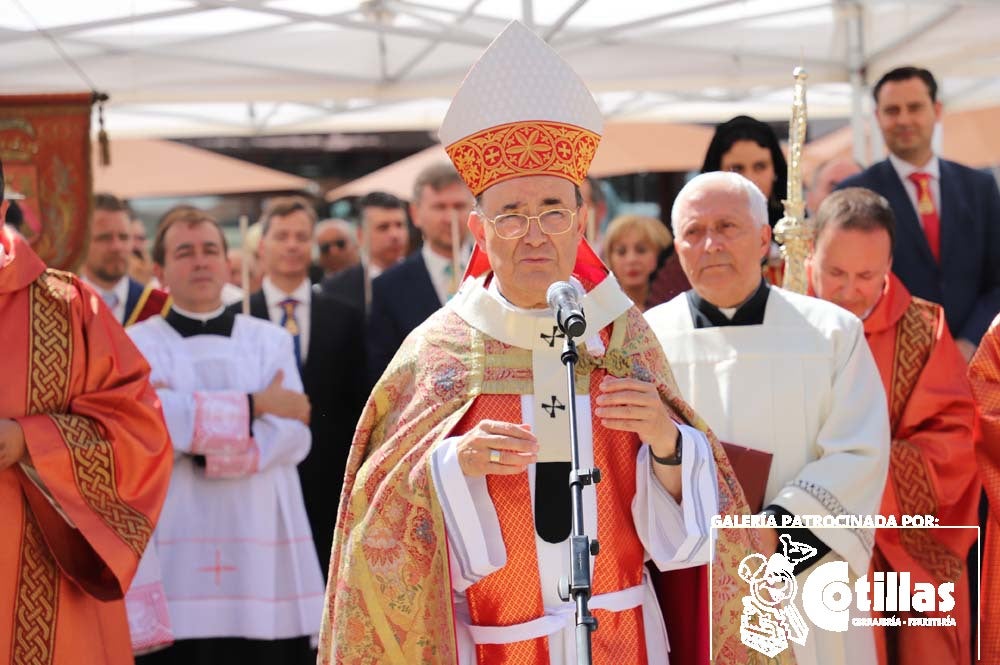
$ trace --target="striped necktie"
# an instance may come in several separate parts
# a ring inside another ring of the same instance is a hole
[[[283,311],[283,315],[280,324],[293,338],[294,350],[297,365],[301,366],[300,329],[298,322],[295,315],[295,310],[299,301],[294,298],[287,298],[279,303]]]

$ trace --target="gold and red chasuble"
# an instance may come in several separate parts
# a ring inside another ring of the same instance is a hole
[[[487,477],[487,486],[496,509],[507,557],[506,565],[470,587],[465,591],[473,625],[502,626],[528,622],[544,615],[541,595],[532,500],[527,473],[510,476],[491,475]],[[600,556],[594,559],[592,593],[596,595],[629,589],[642,583],[644,550],[636,532],[630,508],[636,489],[634,463],[641,443],[635,434],[607,429],[593,418],[593,446],[595,466],[602,470],[602,481],[596,485],[598,524],[597,540],[602,544]],[[618,612],[593,610],[601,629],[593,634],[593,660],[596,665],[619,665],[624,662],[641,664],[646,662],[645,638],[641,606]],[[536,639],[506,644],[482,644],[477,646],[478,663],[485,664],[502,662],[514,665],[546,665],[550,662],[547,636]],[[520,396],[511,394],[483,394],[477,397],[452,434],[459,435],[484,419],[523,423]],[[599,384],[608,373],[596,367],[590,374],[591,413],[595,410]],[[606,345],[610,337],[605,329],[600,335]]]
[[[892,434],[889,476],[879,513],[886,515],[933,515],[945,526],[975,525],[981,485],[977,477],[972,442],[975,415],[971,390],[965,378],[965,363],[949,334],[942,307],[911,296],[899,279],[890,273],[880,301],[864,322],[865,335],[886,389]],[[937,627],[932,630],[902,627],[893,629],[875,628],[881,664],[893,665],[919,661],[959,663],[969,662],[972,614],[969,605],[969,577],[964,555],[976,541],[976,529],[906,529],[878,529],[873,564],[874,570],[908,572],[912,582],[955,583],[955,608],[949,613],[958,622],[956,627]]]
[[[982,339],[978,350],[969,366],[968,374],[977,404],[979,416],[977,423],[976,452],[984,487],[992,507],[985,531],[985,552],[982,571],[982,585],[980,601],[982,634],[981,639],[981,663],[1000,663],[1000,509],[995,508],[1000,505],[1000,316],[997,316]]]
[[[132,656],[123,598],[164,501],[173,456],[157,399],[148,381],[149,367],[106,308],[97,307],[96,295],[71,274],[48,270],[24,242],[0,229],[4,259],[0,260],[0,346],[3,356],[0,378],[0,419],[15,419],[23,430],[32,466],[26,470],[19,463],[0,471],[0,522],[5,537],[0,542],[0,660],[27,665],[129,664]]]

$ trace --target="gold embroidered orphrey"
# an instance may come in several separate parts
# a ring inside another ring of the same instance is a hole
[[[890,403],[890,415],[893,432],[901,420],[903,412],[934,346],[940,308],[915,297],[898,323],[893,364]],[[902,513],[912,515],[936,515],[938,509],[934,487],[920,449],[911,442],[894,438],[891,443],[891,460],[892,478]],[[905,548],[921,565],[941,582],[949,581],[958,582],[962,568],[962,559],[935,539],[927,528],[907,528],[900,531],[900,539]]]
[[[49,414],[67,445],[72,458],[72,467],[77,487],[87,504],[100,516],[107,526],[131,548],[139,558],[152,533],[152,524],[146,517],[124,502],[118,494],[115,482],[115,462],[111,445],[100,433],[97,424],[87,417],[67,414],[74,347],[70,304],[73,291],[72,276],[68,273],[48,269],[31,285],[29,293],[29,366],[27,388],[26,415]],[[50,664],[54,655],[55,631],[59,579],[58,570],[30,509],[25,504],[22,546],[19,562],[18,589],[14,615],[12,663],[38,665]]]

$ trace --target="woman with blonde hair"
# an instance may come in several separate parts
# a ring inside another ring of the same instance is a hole
[[[645,311],[650,292],[650,279],[657,269],[661,252],[672,245],[672,235],[664,224],[655,218],[638,215],[622,215],[613,220],[608,227],[605,243],[609,266],[625,292],[640,310]]]

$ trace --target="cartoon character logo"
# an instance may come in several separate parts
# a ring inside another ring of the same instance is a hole
[[[745,645],[769,657],[773,657],[787,649],[789,640],[804,646],[808,631],[808,626],[793,602],[798,592],[797,582],[793,573],[795,565],[816,555],[817,550],[809,545],[793,541],[788,534],[782,534],[780,538],[783,552],[774,554],[768,559],[759,554],[750,554],[742,560],[739,567],[739,576],[749,584],[751,594],[743,598],[743,610],[740,629],[741,639]]]

